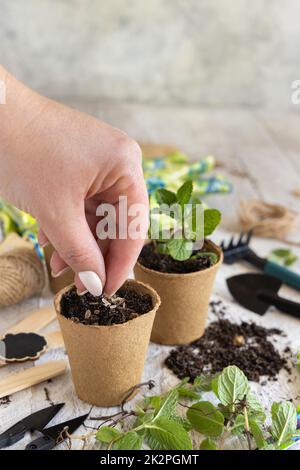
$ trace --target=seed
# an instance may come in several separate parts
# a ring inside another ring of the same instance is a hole
[[[91,311],[89,310],[88,309],[85,313],[85,320],[88,320],[91,316]]]
[[[236,335],[233,339],[233,344],[236,346],[241,346],[245,344],[245,339],[243,335]]]

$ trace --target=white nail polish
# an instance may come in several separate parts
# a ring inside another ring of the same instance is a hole
[[[102,292],[103,289],[101,280],[98,275],[94,272],[90,271],[79,272],[78,275],[79,279],[90,293],[95,296],[99,296],[103,293]]]

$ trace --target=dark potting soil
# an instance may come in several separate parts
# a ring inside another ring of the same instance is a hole
[[[62,296],[61,301],[61,312],[65,317],[77,322],[87,325],[108,325],[124,323],[148,312],[153,308],[151,295],[138,293],[132,289],[128,288],[121,288],[112,298],[107,298],[103,296],[95,297],[89,293],[78,296],[75,286]]]
[[[284,368],[291,374],[291,371],[288,365],[288,360],[291,356],[291,352],[288,347],[282,355],[280,355],[268,338],[274,335],[281,335],[282,331],[276,328],[268,329],[253,323],[242,322],[241,324],[232,323],[227,319],[221,318],[217,321],[213,322],[207,327],[203,336],[190,344],[181,346],[171,351],[165,362],[168,368],[170,369],[181,379],[189,376],[192,381],[197,376],[203,373],[207,373],[213,375],[219,372],[225,367],[232,365],[238,366],[251,381],[259,382],[261,376],[267,376],[267,378],[274,380],[279,371]]]
[[[151,242],[144,246],[140,254],[138,261],[144,266],[150,269],[161,272],[168,273],[188,273],[195,272],[206,269],[212,266],[213,264],[211,257],[207,256],[202,256],[197,259],[190,259],[183,261],[179,261],[175,260],[170,256],[165,254],[161,254],[155,251],[153,242]],[[207,251],[208,250],[204,249],[199,250],[194,253],[195,254]]]

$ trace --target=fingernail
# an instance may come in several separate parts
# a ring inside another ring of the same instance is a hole
[[[100,296],[102,293],[102,289],[103,289],[101,280],[98,275],[94,272],[90,271],[79,272],[78,275],[79,279],[90,293],[95,296]]]
[[[81,292],[77,290],[77,294],[78,296],[82,296],[86,294],[88,291],[88,290],[81,291]]]
[[[40,243],[40,246],[43,248],[47,247],[50,243],[51,242],[47,241],[43,243]]]
[[[69,267],[66,267],[64,268],[60,271],[56,273],[55,274],[52,270],[51,272],[51,276],[54,278],[57,278],[58,277],[64,273],[68,270],[69,270]]]

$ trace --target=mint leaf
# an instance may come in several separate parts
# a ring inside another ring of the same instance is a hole
[[[204,212],[204,237],[206,237],[211,234],[216,228],[219,224],[221,220],[221,212],[216,209],[206,209]]]
[[[209,437],[205,439],[201,442],[199,449],[202,450],[218,450],[216,443]]]
[[[178,202],[179,202],[182,207],[186,204],[188,204],[192,195],[193,191],[193,182],[191,181],[186,181],[178,190],[176,194]]]
[[[248,381],[245,375],[238,367],[234,366],[228,366],[220,373],[217,379],[216,384],[217,390],[217,395],[221,403],[226,406],[230,405],[234,406],[237,402],[237,401],[242,400],[247,393],[249,388]]]
[[[263,432],[259,425],[255,420],[251,419],[249,419],[249,426],[251,433],[253,436],[256,444],[259,449],[260,449],[264,448],[267,444],[267,441],[265,440]]]
[[[197,259],[203,257],[209,257],[214,265],[215,264],[216,264],[218,260],[218,255],[216,253],[212,252],[206,252],[202,251],[204,252],[199,252],[192,256],[191,258]]]
[[[192,251],[193,247],[193,243],[184,239],[172,239],[168,244],[168,251],[170,255],[173,259],[183,261],[190,258]]]
[[[197,400],[200,399],[200,393],[191,388],[186,386],[181,386],[177,388],[180,397],[189,398],[193,400]]]
[[[240,414],[239,413],[236,417],[232,426],[230,429],[231,434],[237,436],[242,434],[244,430],[245,426],[245,420],[244,415]]]
[[[202,374],[202,375],[197,376],[194,380],[193,384],[196,390],[207,392],[212,390],[212,381],[214,377],[212,376]]]
[[[169,206],[177,202],[178,202],[177,199],[176,194],[166,189],[162,188],[161,189],[157,189],[155,192],[155,196],[157,201],[159,205],[164,204],[169,205]]]
[[[222,434],[224,429],[224,417],[220,411],[211,403],[207,401],[203,401],[195,404],[187,410],[187,418],[191,423],[194,429],[201,433],[205,435],[214,437],[218,436]]]
[[[253,418],[257,421],[262,424],[264,423],[266,419],[266,415],[263,407],[258,398],[251,392],[250,391],[247,395],[247,409],[249,417]]]
[[[160,406],[157,410],[157,412],[155,415],[155,420],[163,416],[169,418],[171,418],[175,413],[176,415],[176,409],[178,401],[178,392],[176,388],[175,389],[171,389],[171,390],[161,397],[161,402]]]
[[[286,257],[290,256],[292,250],[283,248],[281,249],[273,249],[271,253],[278,257],[282,258],[286,258]]]
[[[183,426],[174,421],[163,416],[149,424],[145,425],[147,432],[147,440],[150,448],[154,450],[192,450],[192,443],[187,431],[183,427]]]
[[[105,443],[109,443],[116,438],[122,435],[118,430],[109,426],[103,426],[97,431],[96,438],[98,440]]]
[[[295,407],[292,402],[286,401],[277,403],[273,403],[271,410],[272,418],[271,434],[275,441],[277,441],[277,445],[279,446],[290,439],[295,432],[297,427],[297,412]]]
[[[143,436],[138,434],[137,433],[133,431],[129,431],[114,443],[114,449],[117,450],[140,450],[142,445],[143,440]]]

